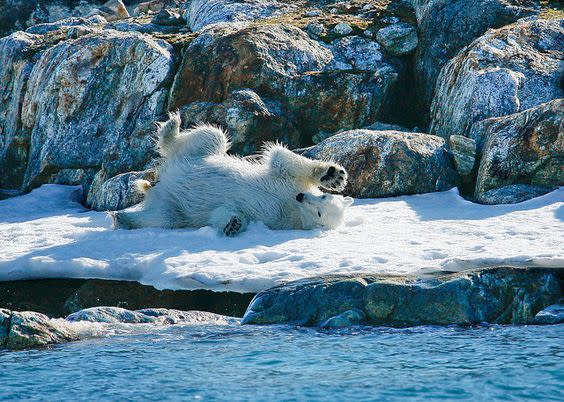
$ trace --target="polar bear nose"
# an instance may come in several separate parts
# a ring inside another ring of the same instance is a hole
[[[299,193],[296,197],[296,200],[301,203],[302,202],[304,198],[304,194],[303,193]]]

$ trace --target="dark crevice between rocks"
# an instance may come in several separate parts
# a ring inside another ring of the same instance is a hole
[[[100,306],[112,306],[135,310],[146,308],[166,308],[186,311],[191,310],[205,311],[235,317],[242,317],[255,293],[217,292],[206,290],[159,290],[151,286],[143,285],[137,282],[105,280],[79,279],[39,279],[31,280],[0,282],[0,308],[16,311],[34,311],[56,318],[62,317],[85,308]]]

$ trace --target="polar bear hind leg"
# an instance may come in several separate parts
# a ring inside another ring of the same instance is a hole
[[[213,210],[210,215],[210,225],[215,228],[221,233],[229,237],[232,237],[246,230],[249,221],[240,213],[235,209],[225,205]]]
[[[203,157],[213,155],[221,155],[226,153],[231,145],[225,132],[221,129],[208,124],[202,124],[188,130],[180,131],[181,118],[178,112],[170,112],[168,121],[158,124],[158,144],[161,155],[166,158],[170,159],[178,156]]]

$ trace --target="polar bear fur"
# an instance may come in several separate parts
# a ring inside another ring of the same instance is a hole
[[[158,132],[158,143],[162,159],[158,174],[159,182],[151,189],[148,182],[141,181],[136,184],[140,190],[146,192],[144,201],[140,205],[121,211],[111,213],[115,228],[132,229],[146,227],[178,228],[211,226],[228,236],[233,236],[245,230],[251,221],[261,221],[272,229],[292,229],[335,228],[343,223],[345,210],[352,204],[353,198],[321,193],[319,187],[335,191],[343,190],[347,181],[347,173],[343,167],[335,163],[312,160],[296,154],[279,144],[267,144],[259,161],[251,161],[227,154],[230,144],[227,136],[221,129],[208,125],[201,125],[187,131],[180,131],[180,116],[176,113],[171,113],[167,122],[160,124]]]

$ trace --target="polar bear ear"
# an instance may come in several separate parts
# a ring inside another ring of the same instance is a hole
[[[345,208],[348,207],[353,204],[354,200],[352,197],[344,197],[342,201],[343,205]]]

